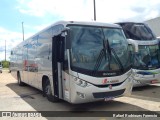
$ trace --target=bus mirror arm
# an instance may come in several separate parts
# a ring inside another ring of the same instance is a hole
[[[69,31],[71,29],[69,27],[65,27],[62,31],[62,33],[65,32]]]
[[[67,36],[68,35],[68,31],[71,29],[69,27],[65,27],[61,32],[62,36]]]
[[[129,40],[129,44],[133,45],[135,51],[133,52],[138,52],[138,42],[137,44],[134,40],[130,39]]]

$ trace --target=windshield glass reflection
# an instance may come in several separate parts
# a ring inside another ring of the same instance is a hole
[[[117,24],[121,25],[128,40],[129,39],[138,40],[143,40],[141,41],[146,40],[154,40],[156,39],[155,36],[152,31],[146,24],[140,23],[119,23]]]
[[[88,71],[94,71],[95,69],[95,65],[99,63],[97,71],[105,72],[110,71],[121,71],[121,66],[118,64],[122,64],[123,68],[125,69],[130,66],[129,55],[128,44],[121,29],[117,28],[107,28],[88,26],[79,26],[73,25],[68,27],[70,27],[70,38],[72,42],[71,45],[71,68],[77,71],[82,70],[82,69]],[[104,42],[106,45],[107,41],[108,39],[109,47],[114,49],[115,54],[111,49],[111,55],[108,50],[104,48]],[[120,62],[118,62],[119,59]],[[101,56],[99,55],[102,54]],[[118,60],[117,59],[118,56]]]
[[[135,68],[139,68],[146,69],[156,68],[160,66],[160,52],[158,46],[159,45],[148,45],[150,46],[146,45],[148,46],[144,45],[140,45],[139,48],[139,52],[135,54],[134,62],[133,65]]]

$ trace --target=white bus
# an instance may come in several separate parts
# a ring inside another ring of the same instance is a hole
[[[25,83],[38,89],[42,90],[44,95],[51,101],[55,102],[61,99],[67,101],[71,103],[82,103],[103,100],[109,100],[119,96],[128,95],[132,92],[133,80],[131,66],[129,49],[128,44],[122,29],[119,25],[102,23],[94,22],[86,22],[64,21],[59,21],[38,33],[21,43],[11,51],[11,58],[10,69],[13,76],[18,79],[18,84],[22,85]]]
[[[134,53],[133,58],[133,63],[134,81],[134,86],[143,86],[149,84],[154,84],[160,82],[160,48],[159,43],[151,29],[149,28],[147,24],[141,23],[128,22],[125,22],[121,23],[117,23],[122,26],[122,30],[123,29],[127,39],[128,39],[128,41],[131,46],[131,51]]]

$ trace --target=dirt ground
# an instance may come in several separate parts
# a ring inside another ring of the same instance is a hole
[[[24,86],[22,87],[17,85],[17,80],[12,77],[10,73],[9,74],[7,70],[4,70],[0,75],[0,111],[53,111],[74,111],[79,110],[83,111],[83,112],[82,116],[85,112],[86,111],[152,111],[157,113],[160,109],[160,84],[153,85],[136,88],[134,88],[131,96],[117,98],[111,101],[105,102],[104,101],[100,102],[89,103],[77,105],[74,105],[64,101],[62,101],[58,103],[54,103],[50,102],[44,97],[42,95],[41,91],[38,90],[29,86]],[[48,117],[35,117],[30,119],[44,120],[47,119],[54,119],[58,120],[65,119],[70,120],[74,119],[83,120],[85,119],[90,120],[103,120],[114,119],[116,118],[106,117],[95,117],[89,116],[91,117],[83,118],[85,117],[56,117],[52,118]],[[23,117],[10,118],[12,117],[2,117],[0,114],[0,118],[7,119],[23,119],[21,118]],[[123,118],[123,116],[119,117],[117,118]],[[23,118],[24,119],[28,120],[28,118]],[[153,119],[157,119],[159,118],[151,118]]]

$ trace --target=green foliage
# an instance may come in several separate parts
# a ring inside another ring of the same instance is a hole
[[[9,61],[2,61],[3,68],[9,68]]]

